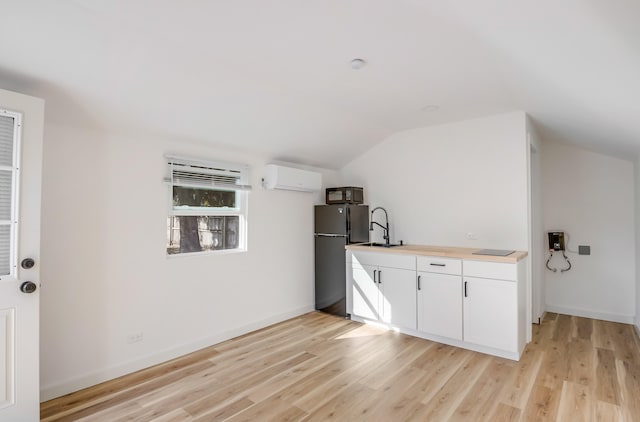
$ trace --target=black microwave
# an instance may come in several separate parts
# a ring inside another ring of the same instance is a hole
[[[363,195],[363,187],[336,187],[334,188],[326,188],[326,204],[363,204],[364,200]]]

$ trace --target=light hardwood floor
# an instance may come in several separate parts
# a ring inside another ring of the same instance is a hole
[[[640,421],[640,344],[633,326],[549,313],[542,324],[534,327],[534,337],[519,362],[489,356],[380,329],[320,313],[313,312],[228,341],[160,365],[41,404],[41,416],[43,421],[269,421],[358,421],[458,421]]]

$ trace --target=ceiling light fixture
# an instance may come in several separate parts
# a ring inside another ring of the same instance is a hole
[[[423,112],[433,112],[439,110],[440,107],[436,105],[427,105],[421,108],[422,113]]]
[[[361,69],[362,68],[366,65],[366,61],[360,58],[355,58],[351,60],[350,64],[352,69],[357,70]]]

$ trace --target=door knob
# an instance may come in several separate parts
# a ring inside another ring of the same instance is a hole
[[[31,258],[26,258],[21,261],[21,267],[24,269],[29,269],[35,266],[35,261]]]
[[[35,292],[37,288],[36,284],[30,281],[26,281],[21,284],[20,288],[21,292],[26,293],[31,293]]]

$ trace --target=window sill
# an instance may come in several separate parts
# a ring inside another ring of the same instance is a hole
[[[182,253],[172,254],[166,254],[166,259],[172,259],[189,257],[210,256],[221,255],[242,253],[247,252],[247,248],[243,249],[240,248],[236,249],[211,250],[197,252]]]

